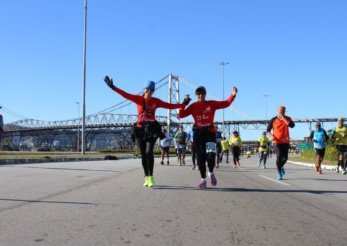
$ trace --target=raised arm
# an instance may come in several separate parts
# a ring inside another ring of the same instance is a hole
[[[124,91],[114,85],[113,80],[114,79],[110,79],[109,76],[106,75],[104,79],[105,82],[111,89],[119,94],[126,99],[131,100],[129,101],[137,102],[138,95],[131,94]]]
[[[193,110],[192,110],[194,103],[192,104],[186,108],[185,109],[185,105],[183,105],[183,106],[179,108],[179,112],[178,116],[181,118],[184,118],[192,114]]]
[[[218,109],[225,108],[229,107],[236,97],[237,93],[238,93],[238,89],[235,87],[233,87],[232,92],[229,97],[226,100],[222,101],[215,101],[216,105],[217,103],[216,108]]]

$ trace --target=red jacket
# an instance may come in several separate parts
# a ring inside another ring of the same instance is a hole
[[[224,101],[218,101],[210,100],[202,102],[195,102],[185,109],[182,106],[179,111],[179,117],[182,118],[192,115],[194,119],[194,123],[196,127],[202,127],[210,125],[213,125],[215,112],[218,108],[219,109],[225,108],[231,105],[235,98],[235,96],[231,95],[230,95],[228,99]],[[214,127],[212,131],[215,131]]]
[[[155,112],[157,108],[175,109],[180,108],[185,106],[182,104],[171,104],[163,101],[157,98],[153,97],[147,100],[145,99],[143,95],[137,95],[128,93],[116,87],[115,86],[114,91],[121,95],[123,97],[137,104],[137,108],[138,116],[137,123],[143,122],[146,121],[154,121],[155,119]]]

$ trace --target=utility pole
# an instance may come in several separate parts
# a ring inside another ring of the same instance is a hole
[[[267,104],[267,100],[270,95],[266,94],[262,96],[266,97],[265,98],[265,114],[266,126],[268,122],[268,113]]]
[[[225,100],[224,85],[224,68],[225,70],[224,66],[229,64],[229,62],[226,62],[222,61],[218,64],[222,66],[222,83],[223,99],[222,97],[223,101]],[[225,121],[224,115],[225,113],[224,108],[223,107],[222,114],[222,131],[224,135],[225,127],[224,125]]]
[[[86,47],[87,27],[87,0],[85,0],[84,19],[84,33],[83,52],[83,96],[82,123],[81,151],[81,155],[85,155],[85,126],[86,106],[86,61]]]
[[[77,152],[79,152],[80,140],[80,132],[79,134],[80,128],[80,103],[78,102],[76,102],[77,106],[78,113],[77,126],[77,142],[76,146],[77,148]]]

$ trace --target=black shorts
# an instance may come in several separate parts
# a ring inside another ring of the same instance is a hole
[[[336,145],[336,147],[338,155],[339,155],[343,154],[347,152],[347,145]]]
[[[315,154],[323,158],[324,158],[325,154],[325,148],[321,149],[315,148]]]
[[[160,146],[162,147],[160,148],[164,151],[162,152],[168,153],[169,151],[170,146],[169,148],[169,146],[165,147]]]

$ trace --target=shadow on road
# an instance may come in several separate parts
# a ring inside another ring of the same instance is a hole
[[[279,189],[276,190],[272,189],[268,189],[238,188],[223,188],[213,187],[209,187],[204,190],[200,191],[206,191],[211,192],[209,191],[218,192],[243,192],[247,193],[251,192],[258,193],[301,193],[320,194],[347,194],[347,191],[329,190],[301,190]],[[176,186],[158,185],[154,187],[154,189],[173,190],[200,190],[198,187]]]
[[[97,204],[85,202],[80,202],[62,201],[54,201],[36,200],[18,199],[0,198],[0,201],[17,202],[34,203],[45,203],[58,204],[62,204],[79,205],[95,205]]]

